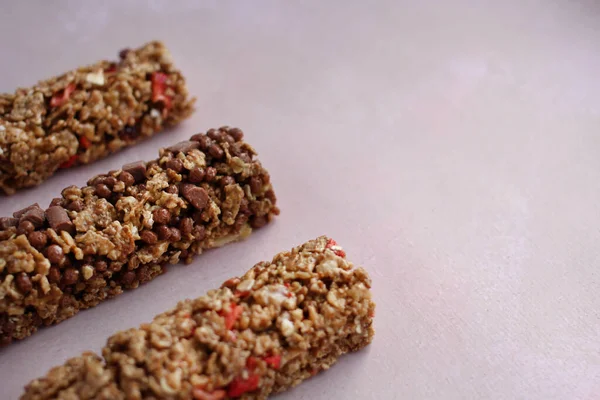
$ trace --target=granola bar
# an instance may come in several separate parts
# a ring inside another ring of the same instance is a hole
[[[371,299],[370,280],[365,269],[355,267],[346,259],[343,251],[331,238],[319,237],[287,252],[278,253],[271,262],[260,262],[243,276],[226,281],[220,289],[209,291],[205,296],[181,302],[173,309],[157,316],[151,323],[118,333],[109,338],[100,358],[93,353],[86,353],[50,370],[46,377],[32,381],[25,389],[24,400],[67,399],[176,399],[219,400],[235,398],[264,399],[270,395],[287,390],[315,374],[330,367],[342,354],[361,349],[370,343],[374,335],[373,322],[375,306]]]
[[[183,76],[173,65],[170,54],[161,42],[151,42],[135,50],[121,50],[119,62],[102,61],[38,83],[34,87],[18,89],[14,94],[0,94],[0,193],[11,194],[21,188],[36,186],[51,176],[59,169],[92,162],[118,150],[135,143],[181,121],[192,113],[194,100],[189,98]]]
[[[247,236],[254,229],[263,227],[279,212],[269,175],[256,158],[254,149],[244,141],[242,130],[235,128],[223,127],[192,136],[190,140],[160,150],[160,159],[148,162],[133,162],[120,169],[90,179],[85,187],[70,186],[44,210],[36,204],[14,213],[13,217],[0,218],[0,342],[6,343],[29,336],[41,326],[55,324],[105,300],[152,279],[163,272],[166,264],[182,260],[189,263],[193,255]]]

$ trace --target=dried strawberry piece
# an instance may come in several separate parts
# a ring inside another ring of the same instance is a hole
[[[170,109],[172,105],[170,97],[164,94],[166,87],[167,75],[161,72],[155,72],[151,74],[152,90],[152,102],[163,102],[165,109]]]
[[[271,355],[273,356],[264,357],[263,360],[274,369],[278,369],[280,368],[281,360],[281,356],[279,355]]]
[[[71,167],[76,163],[77,159],[77,155],[72,155],[70,158],[59,166],[60,169],[70,168]]]
[[[275,369],[279,369],[281,362],[281,355],[272,355],[268,356],[262,357],[262,360],[268,365]],[[246,368],[251,371],[254,371],[258,365],[258,361],[257,357],[249,356],[246,362]]]
[[[86,137],[84,136],[80,136],[79,139],[80,146],[84,149],[88,149],[91,145],[92,144],[90,140]]]
[[[50,101],[50,106],[53,107],[57,107],[63,104],[69,98],[71,94],[75,89],[76,88],[75,84],[71,82],[64,89],[60,90],[54,94]]]
[[[250,293],[250,291],[249,290],[243,291],[236,290],[235,295],[237,297],[242,298],[247,297]]]
[[[326,246],[326,248],[331,249],[334,253],[335,254],[340,257],[346,257],[346,253],[340,248],[339,247],[336,241],[330,238],[327,243]]]
[[[194,388],[192,392],[193,398],[196,400],[221,400],[225,398],[227,394],[224,390],[217,390],[210,392],[206,391],[201,388]]]
[[[233,379],[228,388],[227,395],[231,397],[241,397],[245,393],[253,391],[257,389],[259,385],[260,377],[254,374],[249,374],[248,378],[244,379],[239,376]]]
[[[327,243],[326,246],[326,248],[330,248],[334,246],[337,246],[337,242],[334,239],[330,238]]]
[[[222,312],[219,314],[225,318],[225,325],[228,330],[231,330],[235,324],[236,320],[241,316],[243,309],[243,307],[232,303],[231,304],[229,312],[224,313]]]
[[[246,362],[246,366],[248,369],[252,371],[253,370],[257,367],[258,363],[258,359],[252,356],[249,356]]]
[[[104,71],[106,73],[111,73],[116,72],[117,68],[116,64],[115,63],[111,63],[109,67],[105,68]]]

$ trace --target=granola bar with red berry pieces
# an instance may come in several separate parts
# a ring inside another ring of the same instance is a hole
[[[141,398],[213,400],[236,399],[265,399],[270,395],[284,391],[329,368],[345,353],[360,350],[371,342],[374,334],[373,321],[375,305],[371,299],[370,280],[364,268],[356,268],[345,258],[345,254],[331,249],[329,237],[320,237],[288,251],[277,254],[272,261],[258,263],[242,277],[229,279],[221,287],[193,300],[182,301],[173,309],[157,316],[151,323],[118,333],[109,338],[102,352],[103,358],[89,352],[71,359],[66,364],[54,368],[44,377],[33,381],[26,386],[22,400],[42,400],[59,398],[98,399],[137,399]],[[92,375],[102,379],[88,379]]]
[[[12,217],[0,218],[0,345],[28,337],[41,326],[55,324],[120,293],[152,279],[163,272],[166,265],[181,260],[189,263],[194,255],[245,237],[254,229],[261,228],[279,213],[269,174],[256,158],[254,149],[243,140],[243,132],[237,128],[223,127],[193,136],[188,140],[160,150],[160,158],[147,163],[142,161],[130,163],[117,170],[90,179],[85,187],[68,186],[45,210],[36,204],[14,213]]]
[[[121,51],[119,62],[102,61],[38,83],[34,87],[18,89],[14,94],[0,94],[0,193],[11,194],[22,188],[38,185],[54,174],[57,170],[95,161],[178,123],[192,114],[194,99],[190,98],[181,72],[176,69],[167,48],[161,42],[151,42],[137,49]]]

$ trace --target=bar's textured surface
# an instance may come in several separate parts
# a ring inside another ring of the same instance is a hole
[[[320,237],[288,251],[276,255],[271,262],[260,262],[243,276],[226,281],[220,289],[209,291],[207,295],[179,303],[176,308],[157,316],[153,321],[138,328],[120,332],[108,339],[101,358],[92,353],[86,353],[52,369],[46,376],[27,385],[23,400],[70,399],[178,399],[219,400],[235,398],[262,399],[292,387],[320,371],[328,369],[342,354],[361,349],[371,342],[374,334],[373,321],[375,306],[371,299],[370,280],[365,269],[355,267],[346,260],[344,251],[330,238]]]
[[[34,87],[19,89],[13,94],[0,94],[0,193],[11,194],[20,188],[36,186],[52,175],[59,169],[92,162],[177,123],[192,113],[194,100],[189,98],[183,75],[173,66],[170,54],[161,42],[151,42],[136,50],[124,50],[120,52],[120,62],[102,61],[38,83]]]
[[[146,163],[141,161],[128,164],[121,169],[90,179],[84,188],[69,187],[44,210],[36,204],[14,213],[13,217],[0,218],[0,342],[5,343],[30,336],[39,326],[54,324],[121,292],[125,289],[134,288],[162,273],[165,265],[183,260],[189,262],[194,255],[248,235],[253,229],[263,227],[278,211],[268,173],[256,159],[254,149],[243,141],[243,132],[236,128],[221,127],[161,150],[159,159]]]

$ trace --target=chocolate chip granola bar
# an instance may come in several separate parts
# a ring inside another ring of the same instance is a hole
[[[192,113],[194,100],[189,98],[183,76],[173,65],[170,54],[161,42],[151,42],[135,50],[121,50],[119,62],[101,61],[89,66],[80,68],[39,83],[31,88],[18,89],[14,94],[0,94],[0,193],[11,194],[20,188],[36,186],[51,176],[59,169],[92,162],[177,123]]]
[[[13,217],[0,218],[0,343],[28,337],[41,326],[55,324],[128,289],[134,288],[160,274],[168,263],[190,262],[193,255],[247,236],[254,229],[263,227],[279,212],[269,175],[256,158],[254,149],[244,141],[242,130],[235,128],[224,127],[192,136],[191,140],[182,142],[160,151],[160,158],[150,162],[133,162],[120,169],[90,179],[85,187],[70,186],[44,210],[36,204],[14,213]]]
[[[345,253],[332,239],[321,237],[274,257],[272,261],[258,263],[242,277],[227,280],[222,287],[196,299],[180,302],[177,307],[156,317],[151,323],[112,335],[103,350],[103,358],[88,352],[52,369],[44,378],[35,380],[26,387],[22,400],[71,399],[176,399],[219,400],[235,398],[262,399],[295,386],[311,376],[330,367],[342,354],[361,349],[370,343],[374,334],[373,321],[375,304],[371,301],[370,280],[365,269],[354,267],[345,257]]]

